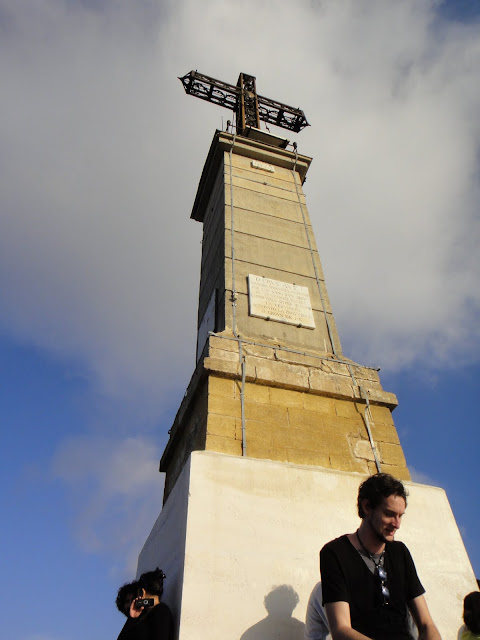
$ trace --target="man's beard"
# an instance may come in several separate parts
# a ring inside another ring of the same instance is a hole
[[[369,521],[369,524],[372,531],[376,537],[380,542],[385,543],[387,542],[387,540],[383,534],[382,534],[376,529],[371,521]]]

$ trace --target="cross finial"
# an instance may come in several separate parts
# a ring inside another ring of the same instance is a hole
[[[261,120],[295,132],[301,131],[304,127],[309,126],[303,111],[264,97],[257,94],[255,77],[244,73],[240,73],[236,86],[220,81],[192,70],[180,79],[187,94],[206,100],[233,110],[236,115],[236,127],[238,135],[245,135],[247,129],[252,127],[259,129]]]

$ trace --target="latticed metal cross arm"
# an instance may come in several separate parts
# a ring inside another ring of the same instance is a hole
[[[242,134],[247,126],[254,126],[259,127],[259,120],[296,132],[300,131],[308,125],[303,111],[261,96],[256,93],[255,77],[244,74],[240,74],[237,86],[226,83],[197,72],[192,71],[180,78],[187,94],[209,101],[232,110],[237,114],[237,132]]]
[[[237,93],[239,93],[239,89],[233,85],[228,84],[194,71],[192,71],[180,78],[186,93],[230,109],[235,110],[237,105]]]

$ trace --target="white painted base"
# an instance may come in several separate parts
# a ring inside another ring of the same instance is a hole
[[[359,474],[327,470],[320,468],[230,456],[202,451],[192,453],[149,536],[139,557],[138,574],[158,566],[166,572],[164,600],[170,605],[177,622],[180,640],[303,640],[303,625],[309,594],[319,578],[319,550],[329,540],[356,529],[359,523],[356,511],[356,495],[362,478]],[[441,488],[405,482],[409,492],[408,508],[397,538],[405,542],[413,555],[419,576],[425,588],[428,605],[444,639],[456,638],[462,622],[463,597],[478,586],[445,493]]]

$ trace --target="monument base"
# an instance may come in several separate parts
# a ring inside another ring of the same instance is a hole
[[[266,640],[270,638],[303,640],[303,625],[308,598],[319,577],[319,550],[328,541],[357,528],[356,497],[363,475],[287,463],[245,458],[204,451],[192,453],[177,481],[139,556],[138,574],[159,566],[166,574],[164,600],[172,608],[180,640]],[[477,588],[475,577],[445,493],[441,488],[405,482],[409,494],[408,507],[396,539],[404,541],[413,555],[419,576],[427,592],[426,597],[430,610],[443,638],[455,638],[462,621],[463,596]]]

